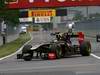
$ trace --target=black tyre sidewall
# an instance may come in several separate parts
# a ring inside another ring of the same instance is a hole
[[[27,61],[31,61],[32,59],[31,55],[23,57],[24,60]]]
[[[89,42],[83,42],[80,46],[80,54],[83,56],[90,56],[91,50],[91,46]]]

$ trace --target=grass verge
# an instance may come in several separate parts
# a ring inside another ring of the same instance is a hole
[[[8,55],[15,52],[17,50],[26,42],[32,38],[30,37],[29,33],[26,34],[22,34],[15,40],[11,42],[4,45],[0,46],[0,58]]]

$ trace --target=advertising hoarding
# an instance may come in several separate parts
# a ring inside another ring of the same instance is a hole
[[[21,11],[20,12],[20,18],[33,17],[41,17],[48,16],[52,17],[59,16],[67,16],[67,9],[55,9],[57,10],[53,9],[45,9],[37,10],[33,10],[29,9],[31,10]]]
[[[51,18],[49,17],[35,17],[34,19],[34,23],[50,23],[51,22]]]
[[[36,17],[45,16],[49,16],[53,17],[56,16],[56,10],[50,9],[52,10],[29,10],[28,13],[28,17]]]
[[[19,18],[19,21],[22,22],[32,22],[34,20],[31,18]]]
[[[100,5],[100,0],[19,0],[15,3],[11,3],[11,1],[8,5],[8,7],[13,9],[14,8],[19,8],[17,9],[24,8],[29,8],[42,7],[66,7],[79,6],[96,6]]]

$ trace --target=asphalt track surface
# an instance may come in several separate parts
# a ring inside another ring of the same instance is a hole
[[[56,60],[48,60],[34,59],[31,61],[27,61],[27,62],[23,60],[18,60],[16,59],[16,55],[13,56],[8,58],[0,61],[0,75],[100,75],[100,59],[98,59],[92,56],[82,57],[81,55],[77,55],[66,58],[64,58]],[[29,44],[33,45],[33,46],[48,42],[50,42],[52,39],[52,37],[51,37],[49,32],[34,32],[32,33],[33,39]],[[98,56],[100,56],[100,43],[97,43],[94,38],[87,37],[86,39],[90,40],[92,44],[92,53]]]

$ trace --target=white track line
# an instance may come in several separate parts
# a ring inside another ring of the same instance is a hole
[[[32,39],[27,42],[20,48],[15,52],[11,54],[1,58],[0,59],[1,60],[5,59],[17,54],[17,53],[21,51],[23,47],[29,43],[31,40],[32,42],[33,37],[32,37],[31,33],[29,33],[31,37],[31,38]]]
[[[100,57],[96,55],[91,53],[91,56],[96,57],[94,58],[100,59]]]

